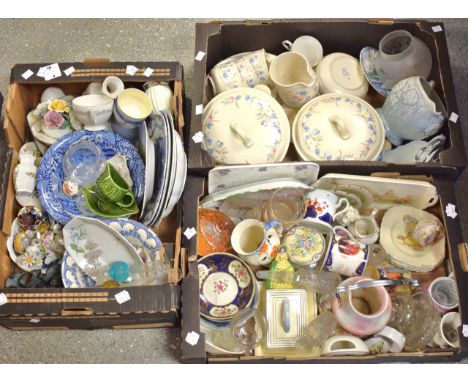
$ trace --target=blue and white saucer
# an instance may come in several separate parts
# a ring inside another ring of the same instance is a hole
[[[108,131],[104,131],[93,132],[84,130],[80,130],[66,135],[59,139],[48,149],[39,166],[37,173],[37,187],[38,195],[45,210],[57,221],[64,226],[67,223],[75,216],[83,214],[78,207],[77,202],[78,196],[67,196],[62,190],[62,186],[64,181],[64,172],[62,164],[64,156],[70,145],[82,139],[86,139],[94,143],[100,147],[103,152],[106,159],[110,159],[117,154],[121,154],[125,157],[133,183],[132,191],[134,192],[137,202],[140,207],[143,198],[145,186],[145,166],[135,147],[127,139]]]
[[[382,81],[375,67],[375,58],[379,50],[371,47],[366,47],[361,50],[359,58],[361,67],[368,81],[373,88],[380,94],[386,97],[390,94],[391,88],[385,85]]]

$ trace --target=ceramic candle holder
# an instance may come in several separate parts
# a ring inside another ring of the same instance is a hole
[[[271,63],[270,70],[270,77],[277,90],[278,94],[285,104],[291,107],[296,108],[302,106],[317,95],[319,90],[319,84],[318,79],[315,73],[311,68],[306,58],[301,54],[293,52],[287,52],[280,55]]]
[[[383,286],[378,287],[358,289],[347,294],[341,295],[340,298],[335,297],[332,304],[332,309],[339,324],[347,331],[358,336],[365,336],[373,334],[383,329],[390,319],[392,311],[392,303],[389,294]],[[373,280],[369,278],[359,276],[349,278],[340,285],[350,285],[359,282]]]

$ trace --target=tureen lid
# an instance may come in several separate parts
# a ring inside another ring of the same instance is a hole
[[[350,55],[343,53],[333,53],[324,57],[317,67],[317,75],[319,79],[320,86],[322,93],[332,93],[349,94],[364,98],[368,91],[368,82],[365,76],[358,60]]]
[[[299,156],[304,160],[314,161],[319,160],[376,160],[381,152],[384,143],[385,135],[383,123],[380,117],[374,108],[366,102],[355,96],[330,93],[318,97],[305,104],[298,113],[293,124],[293,141]]]
[[[259,90],[250,88],[237,88],[223,92],[211,100],[204,110],[202,128],[204,136],[204,149],[218,162],[226,164],[253,164],[275,162],[281,161],[285,157],[290,141],[290,128],[288,119],[280,104],[271,96]]]

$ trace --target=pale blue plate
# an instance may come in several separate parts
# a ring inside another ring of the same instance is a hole
[[[39,166],[37,174],[37,189],[40,200],[44,208],[55,220],[64,225],[70,221],[74,216],[82,214],[77,205],[77,197],[70,197],[63,193],[62,186],[64,179],[64,173],[62,163],[64,155],[71,144],[82,139],[86,139],[98,145],[103,152],[106,159],[109,159],[116,154],[121,154],[126,158],[133,184],[132,189],[136,197],[138,205],[141,206],[145,185],[145,168],[142,160],[135,147],[126,139],[106,130],[95,132],[80,130],[66,135],[61,138],[48,149]]]

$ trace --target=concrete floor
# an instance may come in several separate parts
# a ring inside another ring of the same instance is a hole
[[[45,63],[79,61],[87,57],[104,57],[116,61],[179,61],[184,65],[186,78],[187,94],[191,94],[196,19],[124,20],[31,20],[25,20],[0,20],[0,92],[6,96],[11,67],[16,63],[41,62]],[[16,332],[0,328],[0,363],[169,363],[180,362],[180,342],[178,329],[137,330],[56,331]],[[442,20],[445,25],[458,104],[462,120],[468,123],[467,62],[468,20]],[[463,218],[464,238],[468,241],[468,197],[458,201],[458,212]],[[458,190],[467,189],[468,172],[464,172],[457,186]],[[0,159],[3,155],[5,137],[1,128],[0,137]],[[464,129],[465,147],[468,140],[468,129]]]

